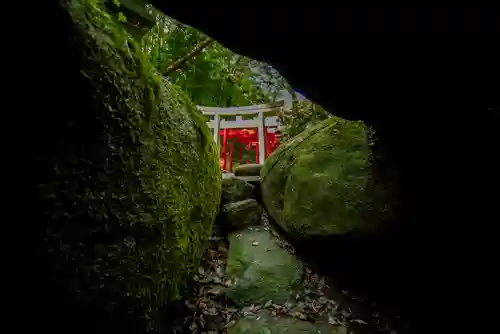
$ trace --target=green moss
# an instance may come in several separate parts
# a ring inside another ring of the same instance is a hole
[[[382,194],[372,181],[370,167],[369,130],[360,122],[353,122],[334,117],[326,120],[288,141],[267,159],[261,173],[263,201],[271,215],[286,231],[309,236],[339,234],[378,223],[373,220],[367,221],[368,213],[378,212],[370,217],[379,216],[381,207],[378,203]]]
[[[302,265],[296,258],[277,245],[269,231],[255,231],[243,230],[231,234],[229,238],[230,244],[227,268],[228,274],[236,279],[236,284],[227,290],[227,294],[235,303],[241,306],[262,303],[272,300],[276,303],[284,303],[291,300],[298,287],[302,273]]]
[[[43,199],[44,211],[48,218],[46,245],[53,256],[51,264],[55,274],[64,277],[64,286],[72,301],[103,312],[111,328],[118,322],[141,322],[137,330],[156,330],[161,328],[163,320],[162,309],[169,302],[178,298],[181,290],[197,268],[219,206],[221,189],[221,173],[216,152],[208,128],[194,106],[179,88],[165,83],[148,62],[135,42],[97,0],[71,0],[66,8],[73,26],[67,28],[72,34],[69,49],[78,61],[69,57],[63,74],[75,84],[75,108],[69,108],[58,125],[52,125],[60,134],[50,153],[43,158],[43,168],[53,171],[39,181],[39,192]]]
[[[239,319],[236,324],[228,329],[228,334],[278,334],[285,333],[292,334],[296,333],[333,334],[347,334],[347,328],[342,326],[333,326],[323,323],[313,323],[299,320],[294,318],[288,317],[273,318],[268,312],[262,311],[254,315],[248,315]]]

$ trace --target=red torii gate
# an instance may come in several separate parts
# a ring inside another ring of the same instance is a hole
[[[214,141],[219,148],[220,135],[223,137],[222,154],[223,158],[221,162],[222,168],[226,170],[226,160],[228,148],[228,140],[231,139],[231,145],[229,149],[230,162],[228,170],[232,172],[235,142],[240,143],[240,148],[239,163],[242,163],[243,145],[246,145],[250,157],[250,151],[255,148],[256,154],[256,163],[263,163],[266,157],[275,150],[279,143],[279,124],[277,114],[283,107],[284,103],[282,101],[275,103],[242,107],[224,108],[218,108],[198,106],[198,109],[205,115],[213,117],[207,124],[214,130]],[[243,120],[243,115],[257,115],[257,118]],[[236,120],[229,120],[221,119],[221,116],[236,116]],[[247,163],[250,162],[248,156]]]

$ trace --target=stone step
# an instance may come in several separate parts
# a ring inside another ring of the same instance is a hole
[[[263,165],[264,164],[245,164],[243,165],[239,165],[235,168],[234,173],[237,176],[260,176],[260,172]]]
[[[243,228],[254,225],[258,224],[260,220],[262,209],[258,202],[254,199],[247,199],[239,201],[230,203],[225,205],[223,209],[227,215],[229,223],[235,228]]]
[[[258,189],[250,183],[238,177],[232,176],[234,177],[223,178],[222,183],[222,199],[225,204],[238,201],[244,200],[250,198],[258,198],[260,194]]]
[[[253,186],[260,187],[260,183],[261,179],[260,176],[236,176],[236,178],[237,178],[253,185]]]

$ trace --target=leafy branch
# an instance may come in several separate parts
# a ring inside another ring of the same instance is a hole
[[[207,38],[201,42],[189,52],[185,55],[177,60],[171,65],[169,66],[163,74],[164,75],[166,76],[180,68],[185,63],[189,60],[197,56],[204,48],[208,46],[214,42],[214,38],[209,37]]]

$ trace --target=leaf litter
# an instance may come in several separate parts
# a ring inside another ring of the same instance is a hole
[[[194,277],[195,282],[185,303],[189,313],[185,318],[177,322],[173,333],[227,333],[228,328],[234,325],[240,317],[256,313],[261,310],[268,310],[273,318],[286,317],[294,317],[300,320],[313,322],[320,320],[333,325],[344,325],[349,327],[349,332],[375,333],[380,331],[351,330],[351,326],[376,326],[379,330],[382,326],[376,313],[371,319],[360,319],[354,316],[350,309],[342,306],[327,296],[329,288],[325,278],[306,267],[304,273],[302,292],[296,294],[292,300],[281,305],[269,300],[261,305],[250,305],[240,310],[226,295],[224,291],[234,283],[231,277],[226,275],[226,265],[229,245],[225,236],[214,236],[209,239],[209,246],[205,253],[202,263]],[[270,225],[264,214],[261,228],[272,233],[278,245],[291,253],[295,254],[293,247],[276,232]],[[258,243],[252,245],[258,246]]]

